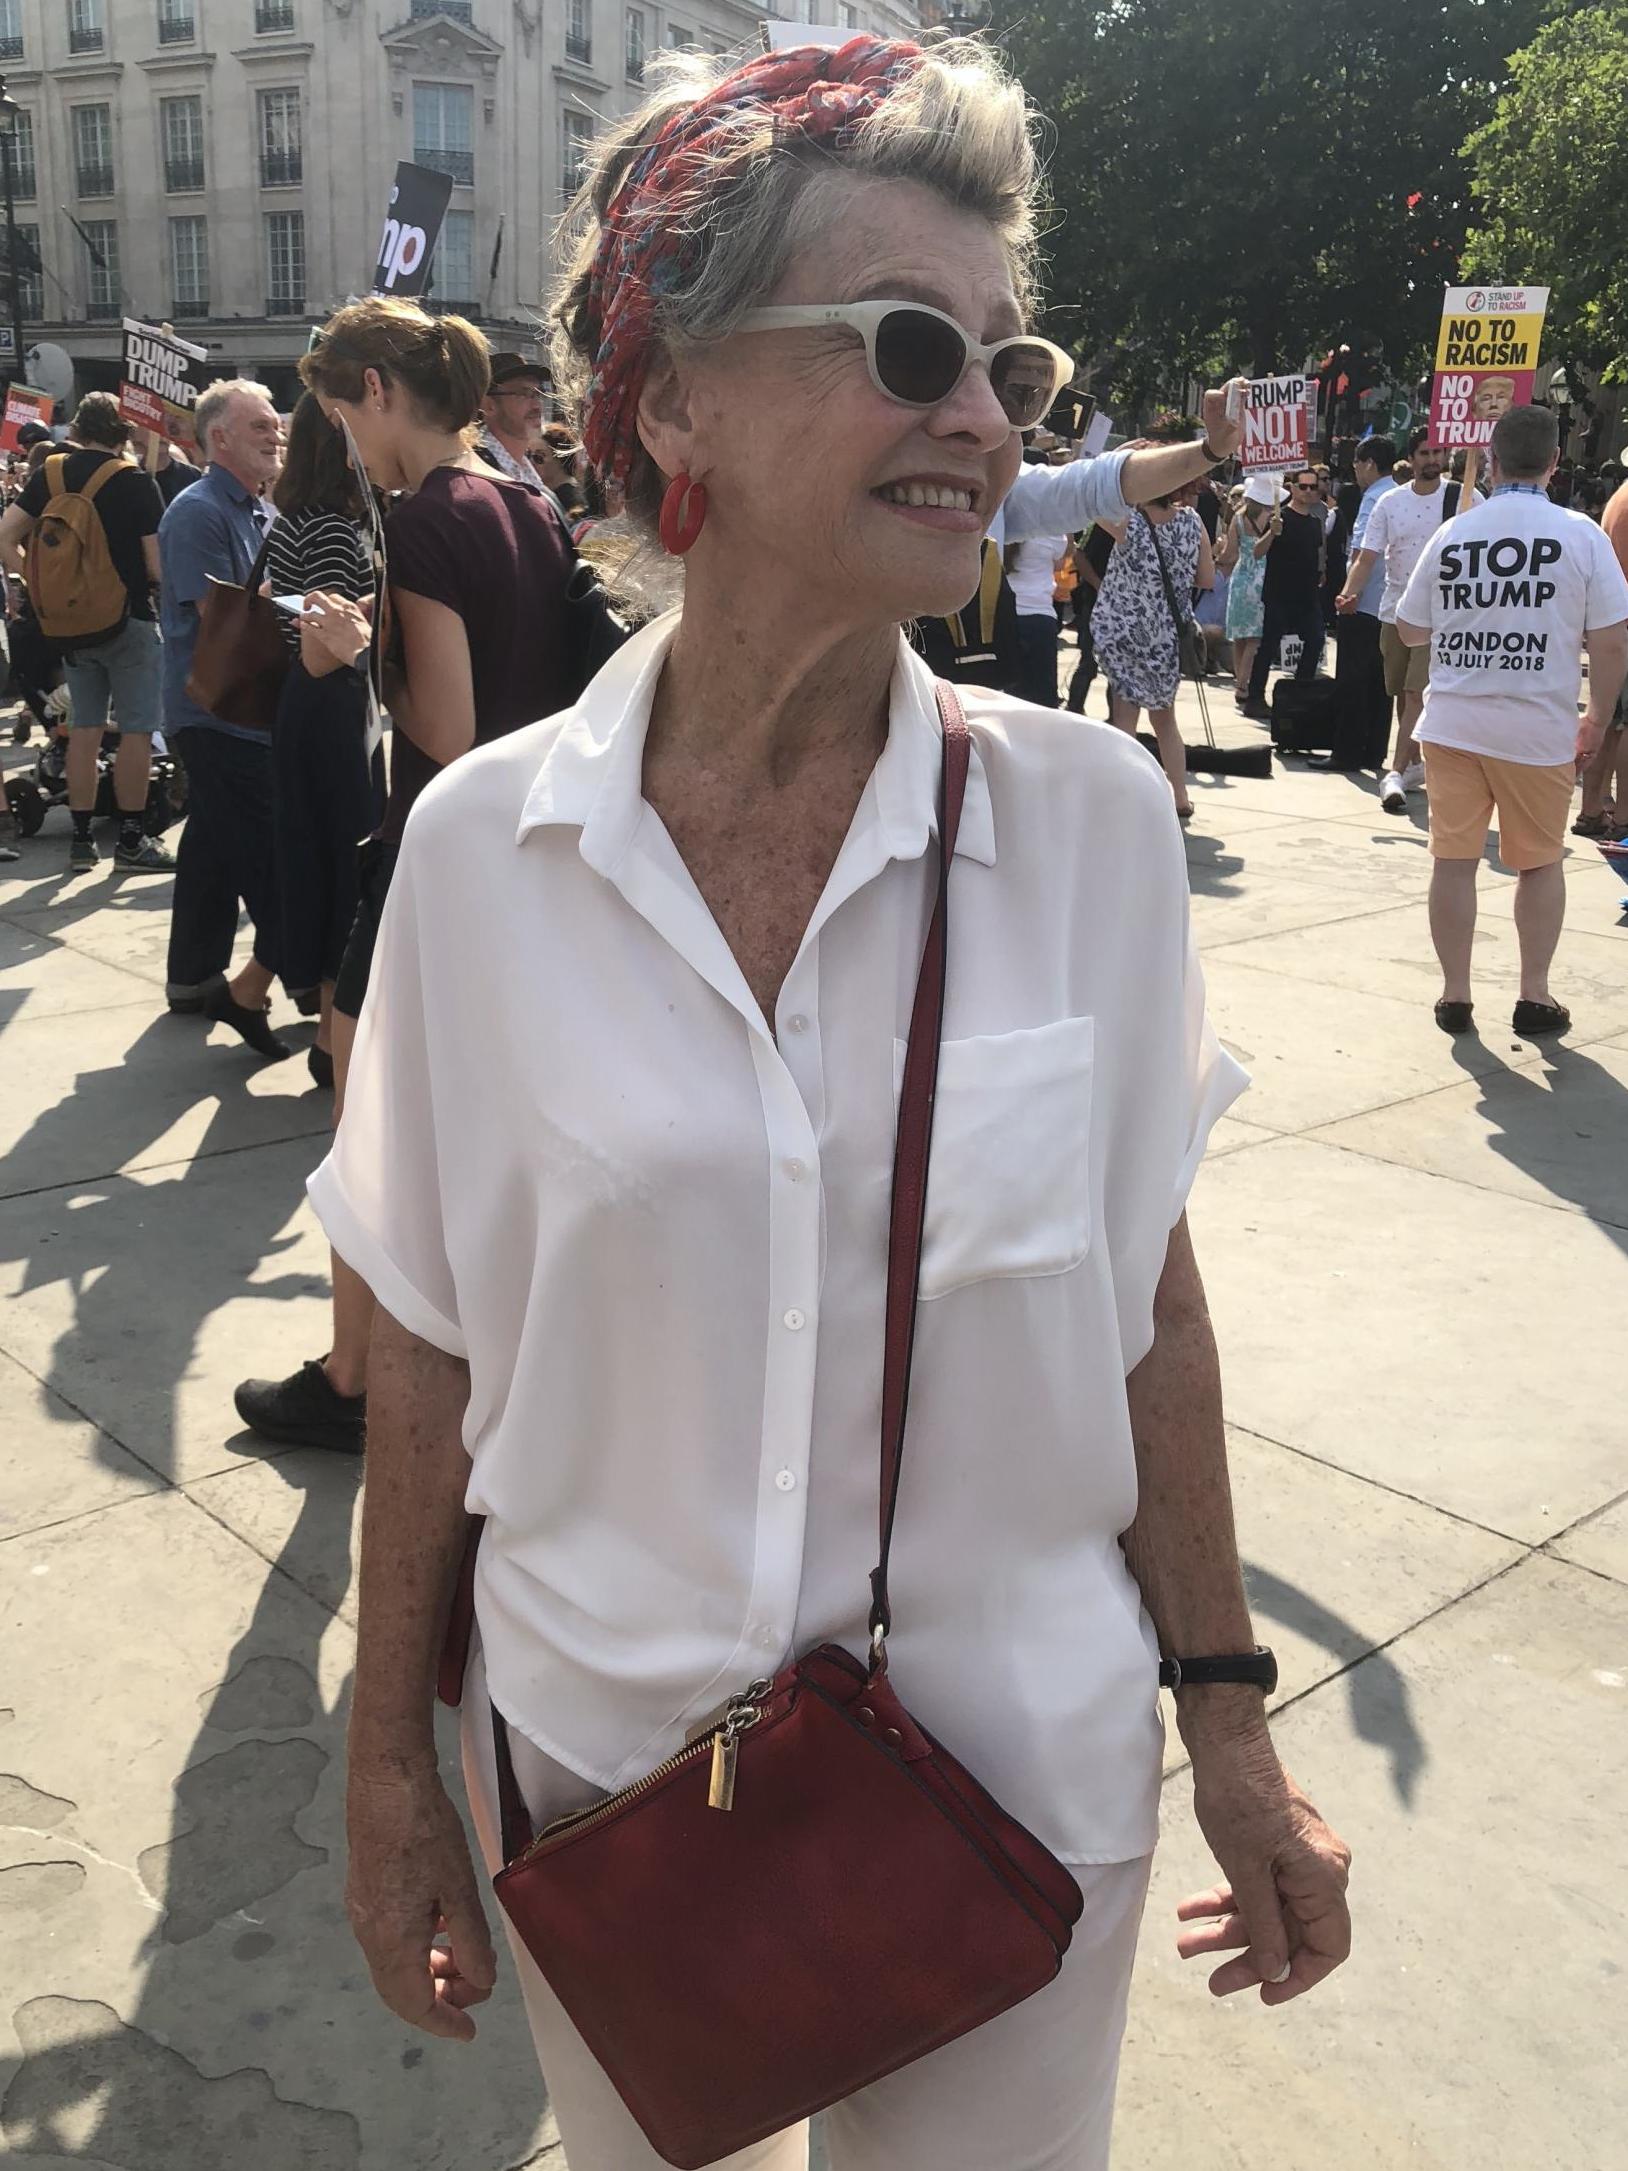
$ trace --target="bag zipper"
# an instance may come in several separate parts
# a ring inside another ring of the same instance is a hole
[[[729,1812],[733,1807],[739,1738],[763,1717],[762,1706],[773,1686],[772,1681],[760,1679],[729,1701],[716,1728],[665,1761],[637,1781],[599,1803],[552,1820],[509,1866],[511,1870],[530,1860],[544,1844],[567,1833],[579,1834],[611,1817],[680,1768],[709,1754],[712,1760],[708,1802],[710,1808]]]

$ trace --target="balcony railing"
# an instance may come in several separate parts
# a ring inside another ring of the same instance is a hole
[[[100,52],[104,46],[104,32],[100,26],[85,27],[70,27],[69,38],[70,54],[82,54]]]
[[[590,36],[568,31],[565,38],[565,55],[568,60],[584,66],[590,65],[592,58],[592,41]]]
[[[473,185],[474,155],[472,149],[458,149],[454,150],[415,148],[413,161],[422,167],[447,175],[457,184]]]
[[[182,16],[161,12],[158,21],[159,43],[166,45],[193,41],[196,36],[196,19],[190,15]]]
[[[303,180],[303,158],[301,149],[262,150],[260,161],[261,187],[272,188],[298,186]]]
[[[171,314],[172,320],[181,320],[208,317],[209,305],[207,293],[187,295],[177,295],[173,301]]]
[[[168,193],[198,192],[205,188],[205,171],[202,157],[165,159],[165,186]]]
[[[23,164],[13,152],[11,163],[13,193],[19,201],[32,201],[37,195],[36,169],[32,158]]]
[[[25,44],[22,34],[0,34],[0,60],[17,60],[24,58]]]
[[[269,317],[303,316],[306,312],[304,295],[269,296],[266,301],[265,314]]]
[[[114,174],[111,166],[79,166],[76,171],[77,194],[82,198],[105,197],[114,194]]]
[[[122,314],[122,304],[118,299],[102,299],[89,301],[86,312],[88,320],[97,321],[118,320]]]
[[[256,0],[255,13],[255,34],[261,35],[292,31],[295,27],[292,0]]]
[[[411,0],[410,14],[413,20],[443,15],[460,22],[471,23],[473,15],[471,0]]]

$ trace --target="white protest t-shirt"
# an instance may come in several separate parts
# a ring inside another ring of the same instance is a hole
[[[1440,484],[1428,497],[1405,485],[1394,489],[1374,503],[1360,547],[1379,553],[1383,559],[1385,582],[1379,613],[1382,623],[1394,623],[1405,588],[1424,548],[1438,532],[1443,522],[1445,484]]]
[[[1019,615],[1052,616],[1056,565],[1067,548],[1067,536],[1055,535],[1028,538],[1014,546],[1009,577]]]
[[[1628,586],[1608,539],[1586,516],[1557,508],[1537,486],[1511,486],[1449,524],[1419,559],[1398,614],[1408,624],[1431,627],[1430,674],[1417,739],[1512,762],[1557,767],[1573,759],[1584,634],[1628,619]]]

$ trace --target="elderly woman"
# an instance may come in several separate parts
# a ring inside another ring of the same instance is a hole
[[[867,1648],[896,1080],[937,874],[942,737],[932,682],[900,628],[973,592],[983,536],[1069,363],[1028,336],[1035,172],[1025,102],[980,48],[855,42],[746,64],[675,59],[648,105],[603,139],[580,254],[560,304],[557,374],[580,387],[588,453],[686,564],[683,606],[625,646],[572,711],[475,752],[427,789],[407,825],[334,1150],[311,1187],[331,1239],[377,1294],[349,1795],[351,1919],[386,2003],[430,2034],[467,2039],[495,1961],[460,1822],[437,1769],[431,1699],[469,1511],[484,1515],[465,1706],[466,1776],[488,1866],[500,1864],[495,1767],[506,1763],[531,1829],[624,1795],[755,1684],[821,1641]],[[1100,2171],[1159,1803],[1161,1652],[1184,1665],[1174,1705],[1221,1882],[1179,1907],[1183,1955],[1227,1954],[1210,1987],[1286,2004],[1346,1956],[1346,1851],[1276,1760],[1233,1535],[1214,1347],[1183,1209],[1208,1129],[1243,1084],[1206,1025],[1172,795],[1134,739],[969,689],[972,748],[950,878],[947,988],[892,1595],[891,1678],[913,1714],[1074,1873],[1085,1911],[1048,1987],[834,2104],[825,2121],[833,2171]],[[626,2016],[596,2057],[527,1949],[515,1961],[572,2171],[649,2171],[659,2159],[605,2071],[648,2045],[644,1966],[628,1967]],[[1213,442],[1149,452],[1137,489],[1172,489],[1218,454]],[[806,2163],[806,2126],[786,2124],[726,2159],[762,2171]]]

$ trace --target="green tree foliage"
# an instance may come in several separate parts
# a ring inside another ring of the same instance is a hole
[[[1116,345],[1121,389],[1138,361],[1200,369],[1220,358],[1259,372],[1294,365],[1342,340],[1383,355],[1398,374],[1420,366],[1457,265],[1470,207],[1460,151],[1468,131],[1490,113],[1505,76],[1504,57],[1530,34],[1543,0],[1232,0],[995,0],[992,27],[1056,131],[1050,162],[1055,225],[1048,241],[1051,332],[1088,355]]]
[[[1464,153],[1472,169],[1475,225],[1465,252],[1471,276],[1548,285],[1553,289],[1545,343],[1549,353],[1564,351],[1616,381],[1628,381],[1628,126],[1628,0],[1605,0],[1557,15],[1510,64],[1511,82],[1488,122],[1471,136]]]

